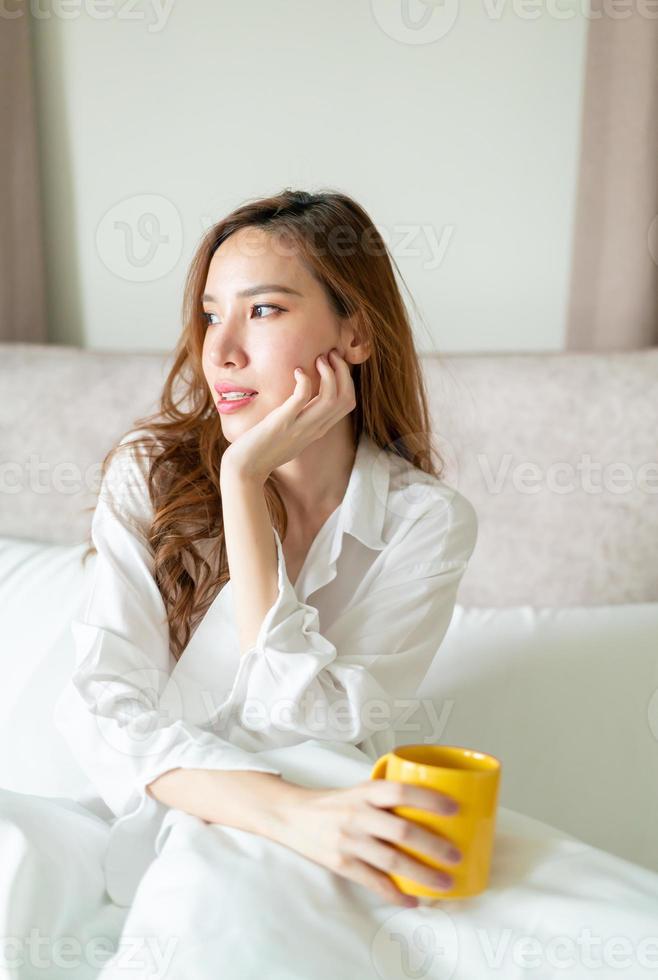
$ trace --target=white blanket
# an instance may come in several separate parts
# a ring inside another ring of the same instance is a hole
[[[658,875],[514,811],[499,806],[489,888],[474,899],[428,901],[414,910],[387,904],[369,890],[329,871],[286,847],[250,833],[207,823],[182,811],[169,809],[157,840],[157,855],[143,876],[130,909],[115,907],[106,894],[102,862],[110,825],[79,803],[0,790],[0,943],[1,980],[117,980],[149,978],[172,980],[350,980],[428,978],[439,980],[516,980],[520,978],[579,980],[658,977]],[[289,780],[307,785],[346,786],[369,778],[372,762],[355,748],[311,742],[267,753]]]

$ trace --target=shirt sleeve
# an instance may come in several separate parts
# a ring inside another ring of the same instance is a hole
[[[460,582],[476,543],[478,529],[476,511],[464,496],[454,490],[448,500],[443,495],[418,517],[408,521],[377,559],[379,571],[367,587],[355,583],[355,596],[327,631],[321,633],[318,609],[299,600],[288,577],[280,537],[273,527],[278,557],[278,596],[264,618],[254,646],[244,653],[228,699],[220,708],[225,733],[241,730],[240,737],[228,735],[253,750],[296,743],[306,738],[346,741],[359,747],[377,731],[390,730],[410,703],[425,676],[450,624]]]
[[[146,481],[146,461],[134,447],[122,447],[109,465],[92,519],[91,536],[97,552],[90,589],[83,615],[70,623],[75,643],[75,668],[55,707],[55,722],[81,767],[116,817],[133,813],[151,799],[145,788],[154,778],[175,767],[226,770],[250,770],[281,774],[281,770],[264,764],[246,751],[211,732],[186,722],[171,698],[164,708],[163,694],[175,661],[169,649],[169,632],[164,603],[153,574],[153,556],[145,535],[153,513]]]

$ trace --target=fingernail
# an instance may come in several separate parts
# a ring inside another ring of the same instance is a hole
[[[447,859],[452,862],[459,862],[462,857],[461,853],[457,848],[451,847],[447,853]]]
[[[446,802],[445,809],[445,813],[449,814],[453,814],[459,812],[459,804],[454,801]]]
[[[418,903],[418,899],[413,896],[405,896],[404,900],[404,904],[408,907],[417,907]]]

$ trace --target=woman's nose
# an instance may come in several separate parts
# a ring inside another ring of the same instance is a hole
[[[211,339],[209,350],[210,359],[217,364],[232,361],[238,364],[244,357],[244,349],[241,341],[236,332],[229,327],[229,328]]]

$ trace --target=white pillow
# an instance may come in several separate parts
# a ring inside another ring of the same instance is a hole
[[[86,545],[64,546],[20,539],[0,537],[0,625],[2,640],[0,651],[0,786],[19,792],[71,798],[97,795],[53,723],[53,709],[56,698],[73,670],[75,660],[70,622],[84,603],[86,584],[96,556],[92,553],[84,570],[80,560]]]
[[[398,732],[398,745],[424,741],[463,745],[492,753],[503,761],[500,804],[537,818],[597,846],[658,871],[658,603],[593,607],[549,608],[455,608],[451,625],[418,692],[419,704],[409,722],[417,725],[416,731]]]

